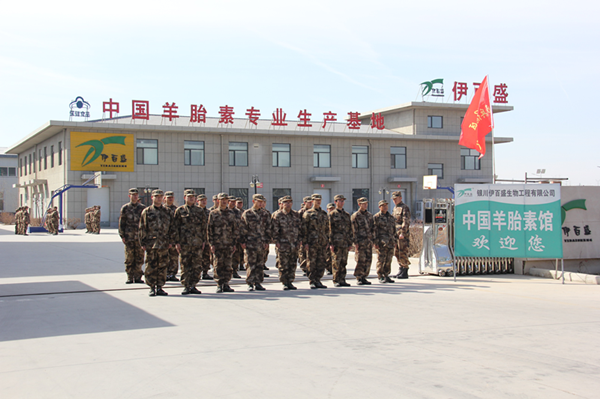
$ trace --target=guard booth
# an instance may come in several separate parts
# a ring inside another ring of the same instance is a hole
[[[452,276],[454,268],[454,258],[452,245],[453,239],[453,199],[423,199],[424,220],[423,227],[423,247],[420,258],[419,265],[419,270],[421,274],[435,274],[441,276]]]

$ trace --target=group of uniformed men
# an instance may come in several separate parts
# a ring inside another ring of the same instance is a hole
[[[45,222],[48,233],[52,235],[58,235],[59,225],[59,213],[57,207],[50,207],[47,212]]]
[[[84,219],[86,227],[86,234],[100,234],[101,209],[101,206],[97,205],[85,209],[85,214]]]
[[[27,230],[30,223],[30,219],[29,210],[28,206],[23,206],[16,209],[15,214],[15,234],[20,235],[28,235]]]
[[[177,281],[178,264],[181,264],[182,295],[201,294],[196,286],[201,279],[215,279],[218,292],[234,292],[229,283],[233,276],[240,278],[237,272],[239,265],[245,265],[247,290],[264,290],[263,283],[270,242],[275,244],[279,278],[284,290],[295,290],[294,282],[298,259],[302,269],[308,277],[311,289],[328,288],[320,282],[329,261],[335,287],[351,286],[346,281],[346,267],[349,251],[355,247],[356,268],[354,274],[358,285],[371,285],[367,279],[371,267],[373,248],[378,251],[377,272],[380,283],[394,283],[390,277],[392,257],[396,256],[401,268],[396,278],[408,278],[408,259],[410,211],[404,203],[400,192],[393,192],[392,197],[395,204],[393,214],[388,213],[388,201],[379,201],[380,212],[374,215],[368,212],[368,198],[358,198],[359,210],[351,215],[343,209],[346,197],[339,195],[334,196],[335,203],[328,206],[329,213],[321,209],[321,197],[318,193],[305,198],[300,211],[292,210],[292,199],[289,195],[279,199],[279,209],[272,214],[265,209],[266,199],[261,193],[252,196],[252,208],[243,211],[243,200],[222,193],[213,196],[214,206],[208,210],[206,194],[197,195],[190,189],[184,190],[185,204],[176,208],[174,204],[174,193],[155,189],[152,193],[152,204],[146,208],[140,203],[138,190],[132,187],[129,191],[130,202],[122,207],[119,222],[119,234],[125,246],[126,283],[145,283],[151,287],[149,296],[168,295],[162,288],[166,281]],[[207,275],[212,264],[214,277]],[[142,272],[144,258],[146,266]]]

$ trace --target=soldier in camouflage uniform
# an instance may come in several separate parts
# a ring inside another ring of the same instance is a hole
[[[202,279],[205,280],[214,280],[208,273],[209,270],[212,263],[211,260],[211,256],[210,245],[206,244],[203,249],[202,262]],[[207,207],[207,197],[204,193],[197,196],[197,206],[201,208],[205,212],[207,223],[210,211]],[[207,242],[207,236],[205,237],[205,241]]]
[[[218,195],[213,195],[212,199],[213,201],[213,206],[209,208],[209,211],[211,211],[219,208],[219,202]]]
[[[21,224],[21,235],[23,235],[27,236],[27,230],[30,223],[30,219],[29,210],[28,206],[24,206],[23,211],[22,209]]]
[[[394,277],[401,279],[408,279],[409,277],[408,272],[410,264],[408,256],[410,241],[410,211],[407,205],[402,202],[402,195],[400,191],[392,192],[392,198],[395,204],[395,207],[393,211],[393,216],[395,220],[396,226],[397,245],[396,246],[395,255],[399,264],[399,273]]]
[[[246,282],[248,286],[248,291],[259,290],[265,290],[261,283],[263,280],[263,268],[265,253],[268,249],[271,235],[271,226],[270,219],[265,218],[264,212],[261,212],[261,203],[266,203],[265,197],[261,194],[255,194],[252,200],[253,206],[242,214],[239,245],[245,250],[245,261],[247,273]]]
[[[265,223],[270,225],[272,215],[271,214],[266,208],[266,201],[262,201],[264,202],[259,202],[259,209],[262,217]],[[270,251],[270,247],[268,245],[263,255],[262,264],[263,271],[266,271],[270,269],[266,266],[266,264],[268,260],[268,256]],[[263,277],[269,277],[269,275],[263,272],[262,278]],[[270,241],[270,235],[269,237],[269,243]]]
[[[125,270],[127,274],[127,279],[126,284],[137,283],[144,283],[141,277],[143,276],[142,266],[144,262],[144,253],[139,242],[138,234],[141,214],[145,206],[139,202],[139,194],[137,188],[131,188],[129,191],[130,202],[126,204],[121,208],[119,222],[119,234],[125,246]]]
[[[326,261],[326,253],[328,249],[328,243],[329,223],[327,213],[321,209],[321,195],[313,193],[312,197],[313,203],[313,207],[304,213],[302,218],[301,233],[301,240],[305,248],[307,255],[307,267],[310,284],[311,289],[323,288],[327,288],[320,280],[324,272]]]
[[[167,276],[166,281],[171,281],[176,282],[180,280],[176,277],[179,269],[179,253],[176,247],[174,241],[169,249],[168,254],[169,260],[167,270]],[[170,213],[173,217],[178,207],[174,204],[174,200],[175,200],[173,191],[166,191],[165,194],[165,202],[163,205]]]
[[[101,206],[95,206],[93,212],[92,210],[91,222],[92,230],[92,234],[100,234],[101,211]]]
[[[233,271],[232,276],[234,278],[243,278],[238,274],[239,266],[244,264],[244,252],[239,241],[236,245],[236,251],[232,255],[232,267]],[[242,212],[236,206],[237,198],[229,195],[229,201],[228,206],[235,216],[238,223],[238,230],[242,229],[241,228],[241,220]]]
[[[333,276],[333,282],[336,287],[344,287],[351,286],[346,281],[348,253],[352,246],[353,240],[351,217],[343,208],[345,203],[346,198],[342,195],[336,195],[334,198],[335,204],[334,209],[328,214],[329,222],[329,239],[330,253],[332,258]]]
[[[326,259],[325,274],[329,275],[333,275],[332,256],[331,250],[328,249],[326,252]],[[327,210],[328,216],[335,208],[335,207],[334,203],[328,203],[327,206]]]
[[[380,283],[395,283],[389,276],[391,269],[391,264],[396,244],[395,221],[393,217],[388,211],[388,202],[382,199],[379,203],[380,212],[373,216],[375,231],[375,236],[374,247],[378,252],[377,269],[376,269],[378,277]]]
[[[307,256],[306,251],[303,244],[301,246],[298,255],[298,259],[300,263],[300,269],[303,271],[304,275],[308,275],[307,266]],[[311,196],[307,196],[303,198],[303,207],[298,211],[300,220],[302,220],[304,213],[310,209],[312,209],[313,203]]]
[[[356,265],[354,275],[356,277],[358,285],[370,285],[371,283],[366,279],[369,274],[372,261],[372,250],[374,238],[374,224],[372,215],[368,210],[368,198],[362,197],[357,200],[360,209],[351,216],[352,227],[355,243],[355,255]]]
[[[22,207],[18,207],[15,211],[15,235],[16,235],[20,234],[21,216],[22,215],[21,210],[22,212]]]
[[[46,216],[46,225],[47,227],[48,233],[54,235],[58,235],[59,220],[59,216],[58,211],[56,207],[52,207],[54,208],[49,208],[47,213]]]
[[[238,238],[238,222],[235,215],[228,207],[228,195],[222,192],[218,196],[220,207],[210,212],[208,223],[208,239],[214,259],[214,278],[218,283],[217,293],[234,291],[229,285],[232,275],[232,254],[235,250],[235,245]]]
[[[290,196],[281,197],[282,209],[273,213],[272,218],[272,237],[276,247],[277,265],[279,272],[279,278],[285,290],[296,290],[297,288],[292,284],[295,279],[299,243],[300,218],[298,213],[292,209],[293,202]]]
[[[162,288],[166,281],[166,276],[169,260],[168,251],[171,247],[173,242],[172,225],[173,217],[168,209],[163,207],[164,192],[158,189],[152,192],[152,204],[143,210],[140,219],[139,238],[141,247],[146,253],[146,263],[145,274],[146,284],[151,287],[149,296],[164,296],[169,295]]]
[[[92,233],[91,220],[91,214],[92,208],[86,208],[85,211],[84,219],[86,227],[86,234],[88,234]]]
[[[186,203],[175,211],[173,222],[173,235],[177,250],[180,254],[181,258],[181,282],[184,287],[182,295],[197,294],[202,294],[196,287],[196,284],[200,281],[203,263],[203,252],[206,245],[207,229],[207,224],[208,220],[205,211],[200,207],[196,206],[196,196],[194,190],[188,189],[184,191]]]
[[[245,210],[243,206],[243,200],[241,197],[237,197],[236,200],[235,206],[241,213],[242,215]],[[238,271],[246,270],[246,269],[244,265],[244,256],[240,256],[240,262],[238,266]],[[238,247],[238,251],[239,249],[242,254],[243,252],[242,247]],[[235,271],[236,265],[234,263],[233,267]]]

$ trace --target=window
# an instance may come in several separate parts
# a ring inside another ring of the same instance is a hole
[[[273,204],[272,208],[274,212],[279,209],[279,205],[278,202],[281,197],[287,196],[291,196],[291,189],[289,188],[274,188],[273,191]]]
[[[62,142],[59,142],[58,145],[58,165],[62,165]]]
[[[54,166],[54,147],[52,144],[50,151],[50,165],[52,169]]]
[[[23,160],[21,157],[19,160],[19,174],[21,178],[23,175]]]
[[[391,147],[391,168],[394,169],[406,169],[406,147]]]
[[[158,140],[144,139],[137,139],[137,164],[144,165],[158,165]]]
[[[369,200],[369,189],[352,189],[352,205],[353,213],[357,211],[358,211],[359,208],[357,200],[360,198],[365,197]]]
[[[331,145],[318,145],[314,144],[314,168],[331,168]]]
[[[472,149],[461,148],[461,170],[480,170],[480,163],[479,154],[476,150]]]
[[[429,163],[428,166],[428,175],[437,175],[439,179],[443,179],[443,164],[439,163]]]
[[[369,157],[368,153],[369,147],[367,146],[352,146],[352,168],[369,168]]]
[[[35,160],[31,158],[33,154],[29,154],[29,174],[33,173],[33,167]]]
[[[229,191],[229,195],[232,196],[237,197],[241,197],[243,201],[244,206],[243,204],[244,209],[248,209],[248,189],[246,188],[230,188]]]
[[[290,144],[272,144],[272,167],[291,167],[291,148]]]
[[[229,166],[248,166],[248,143],[238,142],[229,142]]]
[[[39,152],[39,156],[38,160],[39,162],[38,171],[40,171],[42,170],[43,154],[42,149],[40,149]]]
[[[14,167],[0,167],[0,176],[3,177],[12,176],[16,176],[16,168]]]
[[[428,116],[428,128],[439,128],[439,129],[443,128],[443,117],[441,116]]]
[[[47,162],[47,147],[44,147],[43,151],[44,163],[44,170],[48,169],[47,168],[48,163]]]
[[[184,141],[184,165],[201,166],[205,165],[204,141]]]

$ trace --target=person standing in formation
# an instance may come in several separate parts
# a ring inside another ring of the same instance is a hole
[[[86,234],[88,234],[92,233],[92,227],[91,216],[92,216],[91,212],[93,208],[89,207],[90,208],[86,208],[85,211],[84,220],[86,228]]]
[[[356,277],[358,285],[368,285],[372,284],[367,279],[369,274],[372,261],[372,250],[374,238],[374,227],[373,216],[368,210],[368,198],[362,197],[357,200],[360,209],[352,215],[351,220],[355,243],[355,253],[356,265],[354,275]]]
[[[402,194],[400,191],[392,192],[392,200],[394,201],[395,207],[393,211],[393,216],[395,220],[397,242],[395,254],[399,264],[399,273],[394,277],[401,279],[408,279],[409,277],[408,273],[410,264],[408,256],[410,241],[410,211],[407,205],[402,200]]]
[[[313,207],[303,214],[301,232],[301,240],[307,254],[307,267],[310,284],[311,289],[328,288],[320,282],[325,269],[326,259],[326,252],[328,249],[328,243],[329,223],[327,213],[321,209],[321,202],[322,198],[320,194],[312,194]]]
[[[378,277],[380,283],[395,283],[389,276],[391,272],[391,264],[396,246],[395,219],[388,211],[388,202],[382,199],[379,203],[380,212],[373,216],[375,231],[374,247],[378,252],[377,268],[376,269]]]
[[[235,245],[238,238],[238,223],[236,217],[228,206],[228,195],[224,193],[218,194],[219,207],[210,213],[208,223],[208,239],[214,259],[214,278],[218,285],[217,293],[228,292],[235,292],[229,285],[232,275],[232,254],[235,250]]]
[[[168,260],[167,275],[166,281],[178,282],[180,280],[176,277],[179,269],[179,253],[176,247],[175,248],[175,243],[171,243],[172,245],[168,252],[169,262]],[[166,191],[165,194],[165,202],[163,205],[170,213],[173,217],[175,214],[175,212],[178,208],[174,203],[175,200],[173,191]]]
[[[200,207],[196,206],[196,196],[194,190],[188,188],[185,192],[185,204],[177,209],[174,214],[173,225],[173,235],[177,250],[180,254],[181,258],[181,282],[184,287],[181,295],[198,294],[202,294],[196,287],[201,278],[203,263],[203,252],[206,245],[207,229],[207,224],[208,220],[205,211]]]
[[[168,209],[163,207],[164,193],[161,189],[157,189],[152,192],[152,204],[143,210],[140,218],[139,233],[139,240],[142,248],[146,253],[146,261],[145,274],[146,284],[151,288],[149,296],[165,296],[169,294],[162,289],[166,281],[166,276],[169,260],[168,251],[171,246],[173,241],[172,234],[172,223],[173,217]]]
[[[343,208],[345,203],[346,198],[342,195],[337,195],[334,197],[335,207],[329,214],[329,243],[332,260],[333,276],[333,282],[336,287],[344,287],[351,286],[346,281],[348,253],[352,246],[353,240],[351,217]]]
[[[244,254],[241,246],[239,242],[238,242],[232,255],[232,278],[242,278],[238,272],[240,263],[243,265],[244,259]],[[235,215],[238,226],[238,231],[241,227],[241,219],[242,213],[236,206],[237,198],[229,195],[229,201],[228,206],[232,213]]]
[[[137,188],[130,188],[129,193],[130,202],[124,205],[120,210],[119,227],[119,234],[125,247],[125,269],[127,276],[126,284],[137,283],[144,283],[141,276],[143,275],[142,266],[144,262],[144,253],[140,244],[138,235],[141,215],[145,207],[139,201],[139,194]]]
[[[210,280],[214,279],[208,274],[211,264],[211,255],[210,246],[207,241],[207,236],[205,238],[206,245],[204,246],[202,258],[202,280]],[[208,219],[210,211],[207,207],[207,197],[204,193],[197,196],[197,206],[201,208],[205,214],[207,222],[208,224]]]
[[[305,276],[308,276],[307,265],[307,254],[304,245],[302,245],[299,250],[298,258],[299,257],[300,268],[303,272]],[[302,221],[304,213],[310,209],[312,209],[313,201],[311,196],[307,196],[303,198],[303,203],[301,209],[298,211],[300,220]]]
[[[283,206],[281,210],[276,212],[272,216],[272,236],[275,243],[277,260],[277,266],[279,270],[279,281],[283,284],[283,290],[296,290],[297,288],[292,284],[295,279],[295,275],[298,255],[300,222],[301,222],[299,214],[292,209],[293,202],[291,196],[285,196],[280,199]]]
[[[265,197],[261,194],[255,194],[252,200],[253,206],[244,212],[241,217],[240,244],[245,251],[245,260],[247,274],[246,281],[249,291],[257,290],[261,291],[266,289],[262,285],[264,272],[263,268],[265,256],[265,252],[268,250],[271,234],[271,229],[270,218],[265,218],[261,207],[262,203],[266,203]]]

